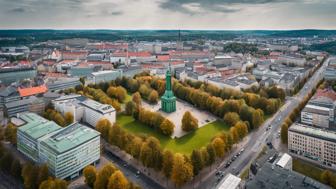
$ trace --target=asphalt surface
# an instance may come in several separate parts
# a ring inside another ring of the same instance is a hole
[[[223,172],[223,175],[230,173],[238,176],[248,167],[250,163],[256,159],[258,155],[262,150],[266,143],[273,141],[277,136],[280,129],[282,123],[295,107],[297,107],[299,104],[309,92],[316,88],[318,83],[323,79],[323,74],[330,59],[334,59],[334,56],[324,61],[322,65],[305,84],[298,94],[292,97],[287,98],[284,105],[281,107],[279,111],[270,118],[257,130],[251,133],[247,138],[247,142],[243,141],[223,162],[223,163],[202,179],[199,184],[195,184],[196,188],[202,189],[207,188],[213,188],[217,186],[221,179],[215,174],[217,170]],[[243,153],[234,161],[225,169],[225,164],[235,155],[243,148],[245,149]],[[268,130],[265,129],[270,126]]]
[[[164,189],[160,185],[153,181],[152,179],[141,173],[139,174],[137,174],[137,168],[132,166],[132,165],[127,163],[127,161],[122,159],[115,155],[111,152],[107,150],[105,150],[104,157],[105,155],[105,158],[113,162],[113,164],[117,166],[124,174],[129,180],[145,189]]]

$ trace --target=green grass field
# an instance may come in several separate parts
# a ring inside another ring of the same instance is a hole
[[[129,131],[138,135],[142,135],[153,136],[159,139],[163,148],[172,150],[173,152],[177,152],[186,154],[190,154],[193,149],[199,149],[204,146],[208,144],[213,137],[222,131],[228,131],[230,127],[221,121],[216,121],[208,124],[182,137],[177,139],[173,139],[167,136],[163,135],[143,124],[139,122],[134,120],[131,116],[120,115],[117,117],[117,121],[125,130]]]

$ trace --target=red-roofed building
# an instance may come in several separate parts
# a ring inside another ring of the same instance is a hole
[[[90,65],[94,65],[103,66],[101,67],[105,70],[110,70],[114,68],[112,63],[104,61],[89,61],[86,63]]]
[[[62,54],[62,59],[67,60],[85,60],[88,54],[88,52],[86,51],[63,51]]]
[[[34,95],[41,94],[47,92],[48,89],[47,88],[45,85],[41,85],[41,86],[26,88],[20,88],[19,86],[18,91],[21,97],[33,96]]]
[[[157,61],[162,62],[169,61],[170,59],[170,55],[157,55]]]
[[[336,101],[336,92],[331,89],[327,88],[325,89],[319,89],[317,90],[315,95],[313,96],[316,97],[326,97],[332,99],[334,101]]]

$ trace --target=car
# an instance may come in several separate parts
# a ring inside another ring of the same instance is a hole
[[[139,169],[136,173],[138,176],[140,173]]]
[[[127,164],[125,163],[122,165],[125,167],[127,167]]]
[[[240,151],[240,152],[244,152],[245,149],[243,147]]]

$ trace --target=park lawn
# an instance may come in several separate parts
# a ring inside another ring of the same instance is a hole
[[[138,135],[142,135],[153,136],[159,139],[163,149],[168,149],[174,152],[177,152],[185,154],[189,154],[195,149],[199,149],[204,146],[205,146],[209,143],[211,139],[222,131],[228,131],[230,127],[221,121],[216,121],[208,124],[180,138],[174,139],[170,137],[161,134],[151,128],[139,122],[134,120],[132,116],[120,115],[117,118],[117,123],[119,123],[122,127],[128,131]]]

